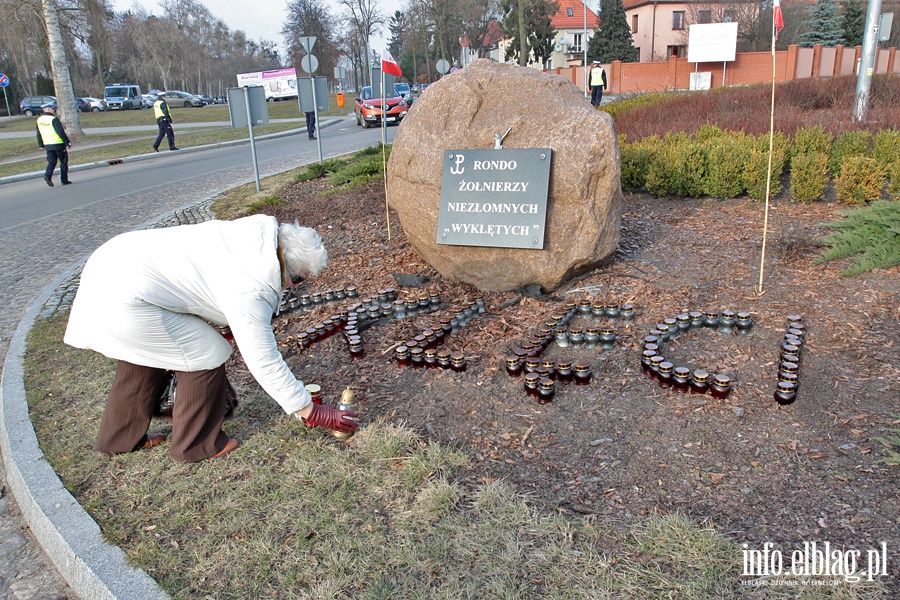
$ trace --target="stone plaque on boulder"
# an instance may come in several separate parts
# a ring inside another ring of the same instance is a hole
[[[530,150],[458,150],[446,152],[443,170],[436,244],[542,249],[543,245],[550,169],[552,153],[550,148]]]
[[[537,284],[549,292],[574,277],[591,270],[609,259],[618,245],[622,199],[618,147],[614,123],[608,114],[595,109],[581,91],[564,78],[532,69],[478,59],[457,72],[441,78],[416,100],[397,132],[388,165],[387,198],[390,206],[396,211],[410,243],[419,255],[445,278],[471,284],[482,291],[505,291]],[[543,250],[437,244],[443,166],[446,153],[454,149],[488,150],[502,154],[512,149],[552,149]],[[492,150],[498,135],[503,136],[503,150]]]

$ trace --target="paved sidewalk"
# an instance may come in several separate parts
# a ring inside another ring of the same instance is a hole
[[[253,180],[253,169],[249,168],[207,175],[160,194],[159,189],[145,190],[115,200],[5,231],[0,240],[0,359],[5,359],[0,387],[0,448],[5,469],[0,472],[0,598],[10,600],[58,600],[134,598],[143,600],[168,597],[149,576],[127,565],[122,550],[103,541],[98,527],[62,485],[40,451],[28,415],[22,372],[26,338],[35,319],[66,307],[74,295],[81,262],[89,252],[117,233],[134,229],[195,222],[212,218],[207,206],[221,192]],[[311,151],[265,166],[260,175],[265,177],[316,161],[317,151]],[[74,232],[79,250],[74,253],[62,232]],[[28,302],[37,296],[20,321],[23,297]],[[39,172],[18,177],[40,177]],[[48,282],[61,268],[65,272]],[[104,162],[82,168],[102,167]],[[330,124],[340,123],[344,119],[334,119]]]

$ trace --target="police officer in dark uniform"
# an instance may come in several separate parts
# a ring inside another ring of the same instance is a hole
[[[159,131],[158,135],[153,145],[154,151],[158,152],[160,143],[166,136],[170,150],[179,150],[179,148],[175,147],[174,134],[171,124],[172,120],[167,103],[165,101],[164,96],[160,92],[153,106],[154,114]]]
[[[58,161],[60,168],[61,184],[66,185],[72,183],[68,177],[68,155],[67,148],[71,148],[71,143],[59,119],[55,114],[56,106],[52,104],[42,106],[44,114],[37,119],[36,129],[38,146],[46,151],[47,163],[44,179],[48,186],[53,187],[52,176]]]

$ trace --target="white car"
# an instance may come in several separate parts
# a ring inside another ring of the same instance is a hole
[[[152,108],[157,98],[156,96],[149,94],[142,95],[142,100],[141,107],[142,109],[146,108],[148,109]]]
[[[105,100],[97,98],[91,97],[85,97],[82,99],[89,104],[91,108],[91,112],[108,111],[108,106]]]

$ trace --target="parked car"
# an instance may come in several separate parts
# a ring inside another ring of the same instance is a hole
[[[86,97],[82,98],[77,98],[76,101],[83,100],[88,106],[87,110],[83,110],[80,105],[78,109],[84,112],[99,112],[108,110],[108,105],[105,100],[97,98],[91,97]]]
[[[411,106],[413,102],[413,96],[411,88],[408,83],[394,83],[394,91],[396,95],[400,95],[404,99],[408,106]]]
[[[204,105],[210,105],[215,103],[215,100],[211,97],[207,95],[197,94],[196,97],[197,97],[203,101]]]
[[[107,104],[110,110],[139,110],[142,106],[142,92],[138,85],[126,83],[116,83],[105,86],[103,97]]]
[[[22,99],[19,106],[20,112],[27,116],[31,116],[43,113],[43,106],[50,104],[56,107],[57,99],[53,96],[29,96]]]
[[[354,111],[356,116],[357,125],[367,128],[381,123],[383,114],[382,109],[382,98],[373,98],[371,86],[367,86],[362,89],[362,95],[355,99]],[[393,123],[399,124],[408,112],[408,106],[402,96],[397,95],[393,97],[384,99],[385,109],[384,121],[386,124]]]
[[[156,100],[156,96],[151,94],[143,94],[142,97],[141,109],[151,109]]]
[[[204,106],[203,100],[193,95],[186,92],[175,90],[170,90],[161,94],[169,107],[200,107]]]

